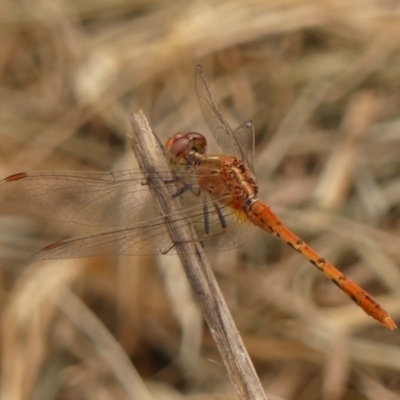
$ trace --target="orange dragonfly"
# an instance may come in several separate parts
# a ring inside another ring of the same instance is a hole
[[[369,315],[393,331],[397,326],[385,310],[375,301],[373,297],[321,256],[286,227],[268,205],[261,201],[257,196],[258,189],[253,168],[254,146],[254,128],[252,122],[245,122],[233,132],[223,117],[212,94],[202,67],[197,65],[195,75],[196,91],[200,106],[206,121],[218,144],[228,155],[206,155],[207,141],[203,135],[196,132],[178,133],[166,143],[166,155],[175,175],[173,182],[179,189],[171,189],[171,199],[183,196],[188,207],[175,215],[168,216],[178,222],[189,217],[196,229],[198,237],[206,250],[236,248],[245,242],[251,223],[276,236],[300,253],[330,279]],[[0,203],[19,210],[52,220],[95,226],[114,226],[113,229],[87,236],[62,241],[48,246],[32,255],[32,260],[39,260],[84,257],[113,254],[127,255],[170,254],[176,252],[162,217],[150,218],[147,212],[152,204],[147,185],[140,170],[130,170],[111,172],[42,172],[20,173],[9,176],[0,182]],[[171,180],[169,170],[165,172],[165,181]],[[158,178],[163,178],[163,171],[157,170]]]

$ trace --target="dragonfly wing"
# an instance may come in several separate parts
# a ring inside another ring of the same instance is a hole
[[[157,210],[141,170],[132,170],[109,172],[36,172],[16,174],[0,181],[0,204],[31,214],[48,219],[64,222],[73,222],[85,225],[100,226],[109,226],[128,225],[149,218],[152,212]],[[170,169],[157,172],[158,178],[171,181]],[[191,174],[183,172],[179,175],[190,185],[195,181],[195,177]],[[143,212],[149,209],[149,213]]]
[[[163,217],[159,217],[124,228],[105,231],[92,235],[65,240],[48,246],[34,254],[31,259],[36,260],[75,258],[118,254],[126,255],[176,254],[176,249],[171,239]],[[226,250],[238,247],[246,242],[251,225],[243,219],[238,219],[230,207],[221,208],[219,213],[215,207],[211,199],[209,202],[186,209],[184,217],[181,212],[167,217],[182,228],[182,242],[196,240],[201,242],[206,251],[215,251]],[[193,237],[191,228],[187,228],[186,218],[190,218],[198,235]],[[207,209],[208,233],[205,235],[205,209]],[[221,212],[223,216],[223,223],[220,216]]]
[[[252,121],[246,121],[239,126],[234,132],[234,135],[239,144],[241,149],[244,154],[244,159],[247,160],[247,165],[253,173],[255,173],[254,168],[255,139],[254,125]]]
[[[240,139],[245,132],[250,135],[254,135],[253,123],[246,122],[237,129],[234,134],[223,116],[212,93],[204,71],[201,65],[196,65],[195,80],[196,91],[201,111],[211,131],[220,147],[228,154],[234,155],[239,158],[243,159],[250,168],[253,166],[251,158],[249,160],[248,155],[252,153],[254,148],[253,142],[253,138],[249,141],[248,139],[244,140],[239,140],[236,136],[238,129]]]
[[[38,260],[77,258],[111,255],[145,255],[162,253],[173,254],[174,248],[163,220],[159,220],[158,222],[154,221],[154,224],[141,226],[140,224],[128,228],[105,231],[92,235],[65,240],[46,247],[32,255],[31,259]]]
[[[236,145],[232,139],[232,131],[222,115],[215,99],[212,93],[202,66],[196,65],[195,80],[196,91],[199,102],[200,108],[207,123],[219,145],[223,139],[224,144],[224,148],[229,153],[238,155]],[[230,136],[230,141],[225,140],[227,136]]]
[[[97,226],[126,224],[140,212],[140,206],[149,200],[145,193],[148,191],[146,185],[143,185],[143,176],[140,170],[129,170],[104,173],[100,172],[35,172],[14,174],[0,182],[0,204],[47,219],[65,222],[72,222]],[[133,198],[137,198],[136,203]]]

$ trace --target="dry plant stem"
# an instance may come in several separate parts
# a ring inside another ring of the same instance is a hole
[[[162,147],[149,126],[142,110],[132,113],[130,120],[133,134],[128,139],[148,182],[149,187],[156,199],[164,216],[172,240],[175,244],[175,248],[178,254],[212,335],[217,345],[225,365],[228,371],[229,377],[237,392],[240,399],[267,399],[257,375],[232,318],[200,243],[194,241],[183,243],[183,240],[190,241],[196,235],[192,229],[193,236],[187,237],[189,230],[189,220],[186,226],[182,226],[182,221],[178,225],[169,215],[175,214],[182,209],[178,207],[179,198],[172,201],[165,184],[162,180],[154,180],[156,174],[146,175],[146,171],[153,171],[160,167],[166,167],[166,161]]]
[[[66,287],[60,289],[61,298],[58,302],[59,306],[65,313],[93,342],[98,348],[101,355],[111,368],[117,378],[131,399],[149,400],[153,400],[152,396],[131,363],[126,354],[114,338],[106,328],[88,308]]]

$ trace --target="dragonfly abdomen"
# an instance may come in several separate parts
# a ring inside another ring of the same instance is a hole
[[[257,226],[270,233],[275,235],[304,256],[310,262],[327,276],[359,306],[369,315],[391,329],[395,329],[396,325],[385,310],[374,300],[372,296],[335,267],[323,258],[282,223],[277,215],[266,204],[255,198],[248,207],[247,214],[251,221]]]

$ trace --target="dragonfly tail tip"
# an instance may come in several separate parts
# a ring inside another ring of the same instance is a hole
[[[397,325],[396,324],[393,320],[393,319],[388,316],[388,317],[385,318],[383,322],[384,325],[391,330],[397,329]]]

